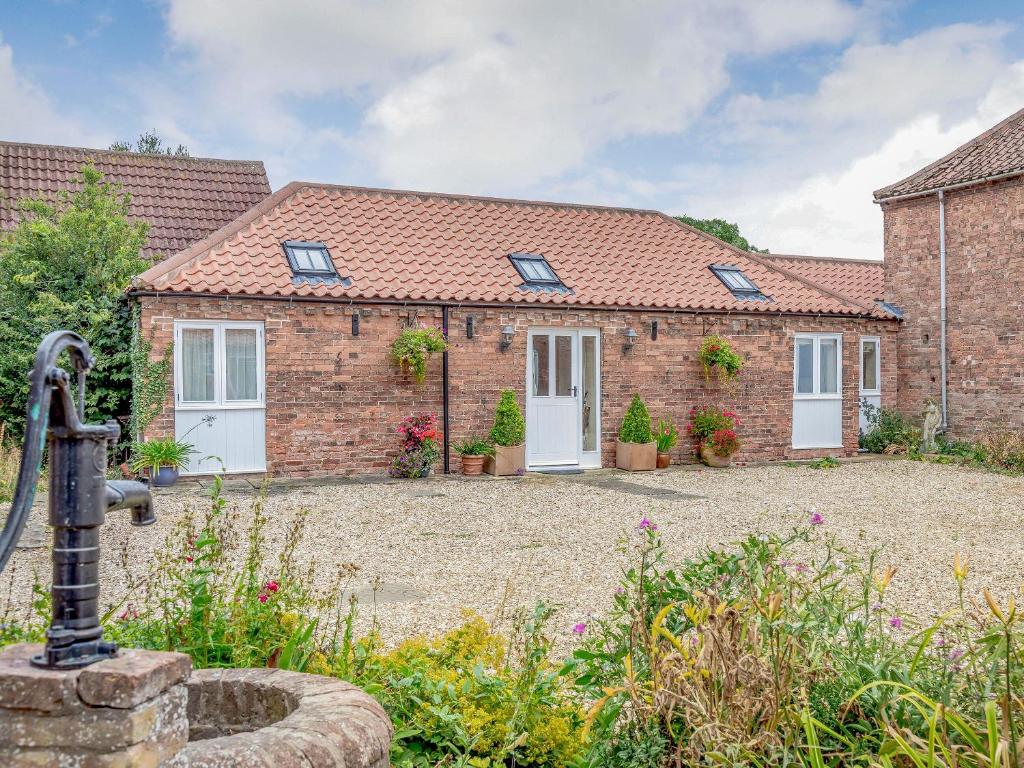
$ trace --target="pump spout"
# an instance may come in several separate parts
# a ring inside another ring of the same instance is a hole
[[[142,482],[126,480],[115,480],[106,482],[106,502],[108,511],[123,509],[127,508],[131,510],[131,525],[136,526],[147,526],[157,521],[152,508],[151,493],[149,487]]]

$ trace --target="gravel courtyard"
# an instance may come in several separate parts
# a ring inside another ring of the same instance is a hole
[[[861,552],[881,547],[880,564],[899,566],[889,594],[899,605],[920,614],[950,607],[955,591],[949,568],[955,551],[968,554],[972,566],[968,587],[973,594],[988,585],[1001,595],[1024,584],[1024,530],[1021,525],[1024,480],[976,470],[896,460],[851,462],[831,471],[784,465],[714,471],[688,468],[634,475],[611,471],[569,476],[536,475],[504,480],[347,481],[272,486],[265,504],[270,517],[267,545],[274,563],[290,521],[301,507],[310,510],[301,558],[317,562],[319,583],[326,586],[345,562],[361,566],[352,586],[364,604],[364,620],[374,610],[388,643],[415,632],[430,632],[456,624],[464,607],[502,624],[516,608],[542,599],[557,607],[552,633],[567,639],[570,625],[607,606],[624,561],[616,546],[621,536],[632,535],[644,514],[656,522],[671,555],[682,557],[759,530],[783,532],[818,511],[843,545]],[[126,580],[115,553],[127,538],[135,570],[144,574],[152,554],[187,505],[198,511],[206,502],[200,487],[189,484],[156,496],[157,525],[132,530],[123,513],[112,513],[105,528],[104,604],[118,596]],[[20,549],[0,584],[0,616],[5,604],[27,605],[32,568],[48,575],[48,549]],[[234,481],[225,496],[244,513],[255,493],[249,486]],[[382,584],[372,607],[374,580]]]

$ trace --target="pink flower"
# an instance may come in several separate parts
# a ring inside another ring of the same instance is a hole
[[[897,616],[893,616],[889,621],[890,626],[895,629],[901,629],[903,626],[903,622],[901,618]]]
[[[823,516],[819,513],[815,511],[810,518],[810,525],[815,526],[819,526],[824,524],[825,520]]]
[[[638,530],[642,531],[647,530],[653,532],[657,530],[657,525],[644,516],[638,526]]]
[[[193,557],[191,556],[186,556],[185,561],[190,564],[193,563]]]
[[[266,603],[269,597],[269,595],[265,592],[261,592],[258,596],[259,601],[262,603]]]
[[[581,635],[585,633],[586,629],[586,622],[577,622],[572,628],[572,633],[576,635]]]
[[[279,587],[278,583],[273,580],[268,580],[264,586],[264,590],[271,593],[275,593],[278,591]]]

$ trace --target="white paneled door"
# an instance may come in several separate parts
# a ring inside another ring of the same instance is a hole
[[[218,472],[260,472],[266,470],[265,447],[265,396],[264,331],[262,322],[206,321],[176,321],[174,350],[175,424],[176,439],[189,443],[194,449],[186,474],[204,474]]]
[[[792,447],[797,449],[826,448],[841,448],[843,444],[842,423],[842,336],[838,334],[796,334],[794,338],[794,387],[793,404]]]
[[[527,463],[532,467],[567,466],[600,467],[600,338],[597,330],[557,329],[531,329],[528,334],[527,347],[526,417],[527,423]]]

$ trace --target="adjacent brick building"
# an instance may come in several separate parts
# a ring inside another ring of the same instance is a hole
[[[220,231],[139,276],[133,290],[156,355],[172,343],[176,366],[166,407],[149,432],[186,437],[202,454],[192,470],[265,471],[289,475],[379,472],[398,449],[397,422],[410,413],[441,412],[447,385],[451,439],[487,434],[501,388],[514,388],[527,416],[527,456],[532,466],[612,466],[619,421],[634,391],[644,396],[654,418],[669,417],[684,425],[689,407],[706,399],[735,405],[742,420],[740,461],[855,453],[865,343],[871,346],[868,383],[888,405],[895,401],[897,319],[868,294],[879,293],[877,272],[856,267],[859,296],[801,275],[801,266],[738,250],[658,212],[292,183]],[[400,373],[389,359],[391,343],[403,328],[416,324],[448,325],[447,383],[440,355],[431,361],[423,385]],[[705,381],[696,353],[708,333],[726,335],[747,361],[734,391]],[[690,459],[690,446],[680,445],[675,460]]]
[[[1024,109],[908,178],[874,192],[884,215],[885,297],[903,313],[903,325],[898,337],[897,407],[906,414],[919,414],[927,398],[944,405],[948,430],[955,436],[968,438],[993,427],[1024,428]],[[945,355],[943,349],[942,296],[943,255],[945,263]],[[945,392],[943,386],[943,355],[946,361]]]
[[[55,197],[60,191],[70,191],[79,187],[81,168],[91,162],[107,181],[118,184],[131,196],[130,215],[149,223],[148,241],[142,252],[144,258],[156,260],[178,252],[237,218],[271,193],[263,162],[184,157],[0,141],[0,227],[11,227],[18,218],[17,200],[24,197]]]

